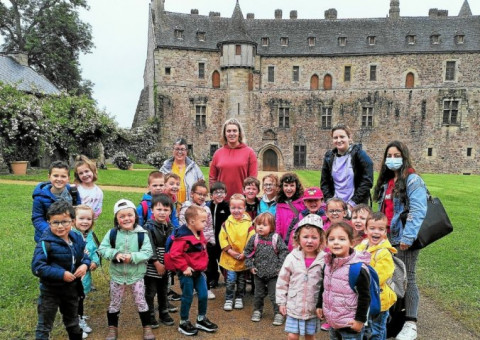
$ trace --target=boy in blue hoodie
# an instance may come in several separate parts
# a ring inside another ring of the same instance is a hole
[[[81,235],[71,231],[75,217],[75,212],[71,204],[64,200],[59,200],[50,206],[46,215],[49,227],[41,236],[35,249],[31,265],[33,275],[40,277],[40,295],[38,301],[38,321],[36,329],[36,339],[49,339],[58,308],[59,309],[70,340],[82,340],[83,330],[79,327],[78,310],[79,297],[84,293],[81,279],[85,274],[91,263],[89,258],[85,251],[85,242]]]
[[[69,184],[70,177],[68,164],[62,161],[53,161],[50,165],[49,169],[48,182],[42,182],[37,185],[33,192],[32,220],[35,230],[34,239],[37,243],[42,235],[49,227],[46,216],[49,208],[53,203],[59,200],[64,200],[73,205],[77,205],[81,203],[80,196],[77,189]]]
[[[165,185],[164,178],[164,174],[159,171],[153,171],[149,173],[148,180],[147,191],[148,192],[144,194],[140,203],[137,207],[137,211],[139,218],[138,224],[142,226],[152,217],[152,211],[151,206],[152,196],[162,194],[164,191]]]

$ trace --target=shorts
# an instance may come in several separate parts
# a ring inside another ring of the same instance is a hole
[[[287,315],[285,326],[285,332],[290,333],[302,335],[302,336],[307,335],[313,335],[319,332],[320,328],[320,320],[316,317],[306,320],[298,319]]]

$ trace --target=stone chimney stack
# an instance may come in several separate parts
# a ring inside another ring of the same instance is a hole
[[[325,11],[324,14],[325,19],[330,20],[336,20],[337,18],[337,10],[334,8],[332,8]]]
[[[290,13],[290,19],[296,19],[298,18],[298,14],[297,10],[291,10]]]
[[[247,13],[247,14],[246,18],[249,19],[254,19],[255,18],[255,14],[253,13]]]
[[[200,14],[199,13],[199,10],[197,9],[191,9],[191,14],[196,15]]]
[[[389,18],[394,19],[398,19],[400,16],[400,11],[399,0],[392,0],[390,1]]]
[[[275,13],[275,19],[282,19],[282,10],[280,9],[276,9],[274,13]]]

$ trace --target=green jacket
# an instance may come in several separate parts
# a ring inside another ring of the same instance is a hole
[[[119,284],[132,284],[139,280],[144,278],[146,272],[148,259],[153,255],[151,243],[147,231],[137,224],[132,232],[121,229],[118,230],[114,248],[113,249],[110,243],[110,231],[108,231],[102,241],[98,250],[103,258],[110,261],[110,272],[111,280]],[[130,263],[119,263],[112,261],[119,252],[122,253],[131,253],[132,259]],[[144,240],[140,250],[138,246],[138,233],[145,233]]]

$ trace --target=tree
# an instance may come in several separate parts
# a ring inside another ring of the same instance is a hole
[[[4,52],[20,52],[27,53],[30,66],[50,80],[58,87],[72,94],[91,94],[92,82],[82,80],[79,58],[80,53],[90,53],[94,46],[92,41],[91,26],[81,21],[78,12],[80,8],[88,9],[87,0],[0,0],[0,33],[5,39],[3,47]]]

